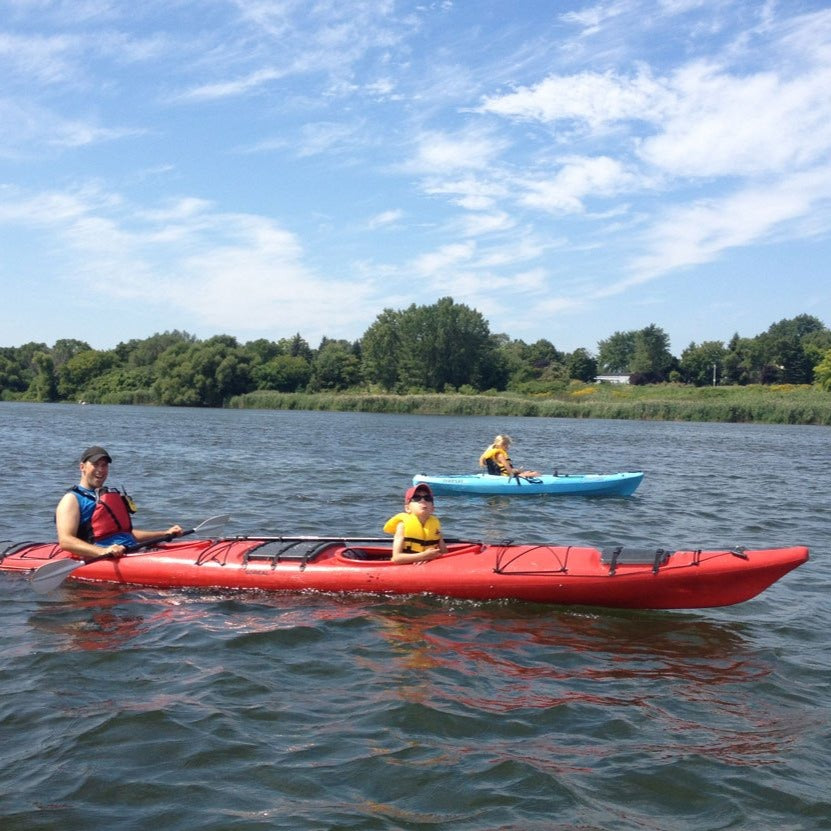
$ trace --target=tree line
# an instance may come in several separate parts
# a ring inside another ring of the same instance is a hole
[[[235,337],[220,334],[204,340],[177,330],[119,343],[113,350],[95,350],[82,340],[60,339],[52,347],[34,342],[18,347],[0,347],[0,399],[218,407],[234,396],[261,390],[316,393],[349,391],[406,394],[428,392],[555,394],[575,382],[592,383],[599,374],[623,374],[634,384],[673,382],[693,385],[816,384],[831,391],[831,332],[815,317],[804,315],[775,323],[765,332],[747,339],[734,335],[729,342],[691,343],[678,358],[669,353],[669,336],[654,323],[640,330],[617,332],[599,342],[596,355],[583,348],[564,353],[544,338],[530,344],[491,332],[482,314],[447,297],[431,305],[412,305],[402,310],[384,309],[358,341],[323,338],[316,350],[299,334],[275,341],[260,339],[240,344]]]

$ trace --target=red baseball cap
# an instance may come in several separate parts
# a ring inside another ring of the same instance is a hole
[[[412,498],[419,490],[425,492],[432,497],[433,495],[431,488],[425,483],[420,483],[416,485],[408,488],[405,493],[405,506]]]

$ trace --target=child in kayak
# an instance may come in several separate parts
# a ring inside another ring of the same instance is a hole
[[[423,483],[407,489],[404,500],[405,510],[389,519],[384,526],[385,532],[394,534],[392,557],[393,563],[406,564],[424,562],[437,558],[448,551],[441,532],[440,520],[434,515],[434,496],[429,486]]]
[[[537,477],[541,474],[537,471],[519,469],[514,467],[508,454],[508,450],[512,440],[510,436],[500,434],[495,437],[492,444],[484,451],[479,460],[479,465],[487,468],[487,472],[492,475],[517,476],[528,478]]]

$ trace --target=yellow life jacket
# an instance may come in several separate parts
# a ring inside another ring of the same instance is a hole
[[[510,475],[507,467],[496,458],[497,454],[504,453],[509,464],[513,465],[505,449],[496,445],[491,445],[482,455],[480,459],[480,464],[485,464],[489,473],[495,473],[498,467],[499,475]]]
[[[440,537],[441,526],[438,518],[432,514],[426,521],[426,525],[422,525],[418,518],[412,513],[401,512],[388,520],[382,529],[388,533],[394,534],[400,521],[404,523],[404,550],[408,552],[417,553],[438,545]]]

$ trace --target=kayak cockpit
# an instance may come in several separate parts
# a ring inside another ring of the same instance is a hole
[[[392,548],[389,540],[384,538],[384,545],[379,545],[377,540],[370,540],[322,538],[317,538],[278,538],[257,540],[245,553],[242,560],[243,565],[251,563],[265,563],[274,567],[283,562],[296,562],[302,567],[310,563],[333,557],[355,561],[392,561]]]

